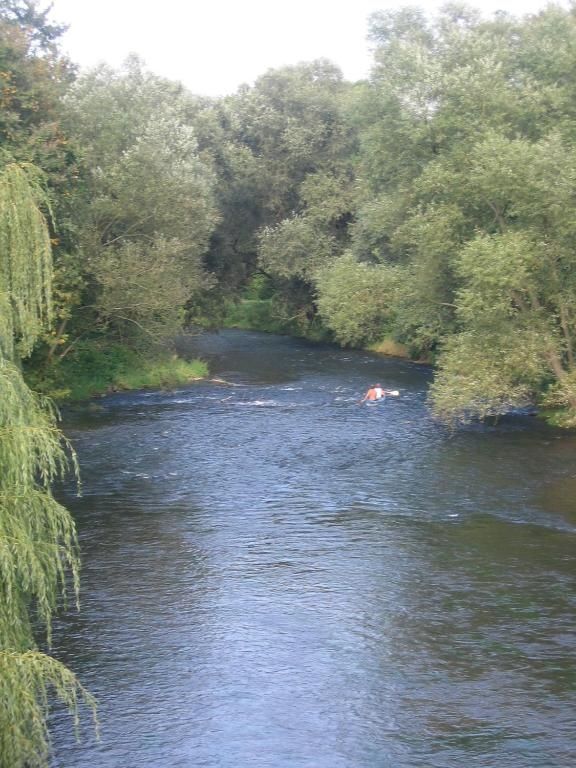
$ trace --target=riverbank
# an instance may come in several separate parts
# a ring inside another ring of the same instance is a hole
[[[273,298],[244,298],[237,302],[228,302],[222,322],[222,328],[231,329],[262,332],[305,339],[311,341],[325,343],[335,343],[332,333],[316,318],[310,322],[304,315],[298,315],[291,317],[284,317],[274,308]]]
[[[293,318],[287,321],[274,316],[272,299],[243,299],[238,303],[228,305],[222,328],[250,331],[255,331],[301,338],[314,342],[338,344],[331,333],[317,320],[310,324],[303,319]],[[433,367],[434,363],[432,356],[424,357],[411,354],[409,347],[387,336],[378,341],[354,348],[364,350],[380,356],[400,359]],[[535,415],[550,426],[565,429],[576,429],[575,417],[566,409],[559,407],[540,407],[534,402]]]
[[[26,371],[26,377],[31,387],[35,390],[48,395],[58,402],[83,400],[117,391],[127,391],[145,389],[169,389],[208,377],[208,366],[200,359],[187,360],[166,351],[147,356],[117,345],[100,346],[86,345],[56,364],[40,368],[35,366]]]
[[[338,344],[330,330],[323,326],[316,317],[311,323],[304,317],[296,317],[284,319],[274,314],[272,299],[243,299],[237,303],[231,303],[227,306],[222,328],[252,331],[257,331],[301,338],[314,342]],[[384,356],[403,359],[418,363],[433,364],[432,358],[414,357],[410,352],[409,347],[387,336],[375,342],[353,348],[360,349]]]

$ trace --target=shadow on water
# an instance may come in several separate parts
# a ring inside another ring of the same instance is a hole
[[[76,445],[83,470],[84,497],[76,500],[69,489],[62,491],[78,522],[83,554],[82,613],[64,615],[56,628],[56,651],[101,700],[102,742],[73,743],[65,718],[57,712],[54,725],[57,766],[272,768],[459,768],[466,763],[503,768],[546,768],[576,764],[575,587],[574,436],[553,431],[524,416],[450,435],[431,420],[424,401],[431,371],[414,364],[254,333],[225,332],[183,341],[191,355],[202,354],[223,383],[203,382],[169,393],[148,392],[116,395],[100,400],[95,407],[66,413],[66,429]],[[363,390],[376,380],[402,393],[375,410],[357,406]]]

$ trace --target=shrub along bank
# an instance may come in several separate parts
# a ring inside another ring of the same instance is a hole
[[[207,376],[208,372],[207,364],[200,360],[187,361],[165,351],[152,357],[144,356],[133,350],[117,345],[108,346],[87,344],[54,365],[42,369],[32,365],[27,373],[27,380],[34,389],[48,394],[56,400],[81,400],[115,391],[155,388],[166,389],[184,385]]]

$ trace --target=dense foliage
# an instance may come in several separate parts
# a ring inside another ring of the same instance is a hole
[[[489,21],[472,9],[453,4],[432,20],[416,8],[377,13],[370,23],[375,62],[369,82],[348,84],[331,62],[318,61],[268,72],[232,96],[213,100],[192,96],[182,86],[150,74],[133,56],[119,72],[103,66],[74,78],[73,66],[58,54],[59,29],[32,0],[2,0],[0,20],[5,32],[0,50],[4,83],[1,132],[14,157],[32,161],[46,172],[54,215],[56,324],[36,346],[30,367],[34,382],[65,394],[65,380],[83,373],[84,361],[114,345],[157,357],[183,324],[255,323],[259,327],[318,336],[320,329],[340,343],[362,345],[388,338],[405,346],[413,356],[435,362],[438,370],[430,401],[439,416],[451,420],[482,416],[535,400],[564,414],[556,417],[570,425],[576,417],[574,260],[571,249],[575,151],[573,73],[576,57],[576,16],[557,5],[522,20],[500,13]]]
[[[570,74],[576,62],[576,26],[573,12],[554,7],[520,22],[502,14],[488,23],[472,11],[450,6],[434,23],[411,11],[374,16],[371,33],[376,44],[376,64],[371,83],[361,100],[365,114],[377,116],[361,121],[363,200],[359,208],[353,250],[360,261],[370,256],[384,265],[396,263],[406,270],[405,290],[398,291],[397,337],[434,353],[439,367],[431,398],[437,413],[449,419],[496,413],[539,397],[567,408],[565,423],[576,423],[576,401],[574,397],[575,268],[570,200],[574,192],[574,139]]]
[[[0,169],[0,381],[0,603],[0,764],[17,768],[44,764],[48,756],[49,738],[46,725],[49,692],[53,691],[76,713],[78,696],[91,701],[66,667],[37,649],[34,626],[43,625],[50,641],[51,617],[60,594],[66,595],[69,575],[76,594],[78,590],[78,561],[75,528],[71,516],[50,494],[50,484],[66,470],[67,460],[62,438],[55,425],[55,415],[48,402],[31,391],[24,382],[19,364],[20,358],[28,354],[51,312],[51,270],[49,233],[39,207],[45,200],[36,175],[13,162]]]
[[[574,372],[575,294],[570,205],[574,183],[574,141],[571,75],[575,63],[576,19],[573,11],[554,6],[521,21],[502,13],[487,21],[477,12],[454,4],[432,21],[417,9],[375,14],[370,22],[375,61],[370,82],[349,84],[325,61],[268,72],[252,86],[196,112],[201,145],[214,161],[221,218],[208,255],[221,289],[246,291],[245,311],[227,314],[245,323],[251,316],[259,327],[315,334],[319,319],[339,343],[361,345],[387,337],[406,346],[413,356],[435,362],[438,370],[430,401],[438,416],[450,421],[486,416],[535,401],[558,410],[555,419],[568,425],[576,422]],[[266,277],[265,300],[254,302],[254,278]]]

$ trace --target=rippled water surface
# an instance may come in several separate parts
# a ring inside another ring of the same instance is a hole
[[[517,417],[451,434],[431,421],[424,402],[430,371],[416,365],[272,336],[230,331],[182,343],[191,352],[199,351],[222,382],[201,382],[175,392],[116,395],[65,414],[65,429],[76,445],[82,468],[83,498],[64,493],[78,520],[83,554],[82,612],[63,615],[55,631],[55,649],[100,701],[101,740],[97,743],[86,726],[78,745],[62,712],[54,715],[55,766],[66,768],[414,768],[547,768],[576,766],[576,436],[547,429],[532,418]],[[376,380],[401,394],[374,408],[359,407],[358,398]]]

